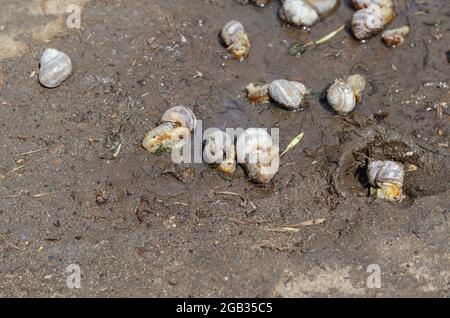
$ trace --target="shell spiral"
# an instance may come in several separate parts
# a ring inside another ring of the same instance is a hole
[[[334,84],[328,89],[327,94],[327,100],[329,104],[336,112],[341,114],[345,114],[349,113],[353,111],[356,105],[356,99],[355,94],[353,90],[349,85],[344,82],[340,80],[336,80]]]
[[[72,63],[70,57],[66,54],[55,49],[49,48],[43,52],[40,62],[39,78],[39,82],[44,86],[48,88],[54,88],[60,85],[69,76],[72,71]]]
[[[376,187],[379,187],[383,185],[383,183],[389,183],[396,184],[401,186],[403,184],[404,176],[404,169],[402,165],[397,163],[393,161],[372,161],[368,167],[368,177],[370,184]]]
[[[178,126],[182,126],[188,128],[191,132],[196,126],[196,117],[192,110],[186,107],[182,106],[176,106],[167,110],[162,116],[160,122],[162,123],[166,122],[170,122]]]
[[[289,110],[295,110],[299,108],[302,102],[305,95],[309,93],[309,90],[302,83],[293,81],[288,81],[283,79],[272,81],[272,83],[269,86],[269,93],[272,99]]]
[[[225,24],[222,30],[221,34],[224,41],[227,46],[229,46],[233,44],[236,40],[236,35],[240,33],[245,33],[244,25],[240,22],[235,20],[232,20]]]
[[[367,39],[383,31],[384,23],[381,13],[381,10],[379,6],[375,5],[371,5],[364,9],[359,10],[354,13],[351,24],[354,35],[357,39],[362,40]]]

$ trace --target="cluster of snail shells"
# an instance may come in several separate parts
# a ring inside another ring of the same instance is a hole
[[[236,144],[237,160],[245,169],[249,177],[253,182],[261,184],[269,182],[275,175],[278,171],[279,165],[279,150],[278,146],[274,144],[272,138],[269,134],[266,129],[260,128],[249,128],[242,133],[237,139]]]
[[[303,27],[308,27],[312,26],[318,22],[321,16],[327,16],[336,9],[339,4],[339,0],[282,0],[282,6],[279,13],[281,19],[288,23],[298,26]]]
[[[305,96],[312,91],[300,82],[294,81],[290,81],[283,79],[279,79],[267,84],[255,85],[251,83],[246,87],[249,100],[256,102],[267,102],[271,99],[287,110],[293,111],[298,110],[301,106]]]
[[[399,202],[403,200],[405,196],[402,194],[402,190],[405,172],[403,165],[392,161],[373,161],[369,163],[367,173],[369,182],[371,185],[371,194],[378,198],[393,202]]]
[[[391,22],[395,17],[395,13],[394,6],[391,0],[353,0],[353,5],[357,10],[354,14],[351,23],[352,30],[355,37],[360,40],[365,40],[382,32],[385,26]]]
[[[234,141],[230,135],[223,131],[219,130],[216,130],[207,136],[203,152],[203,157],[206,163],[216,166],[217,170],[227,174],[231,174],[235,172],[236,168],[236,152],[235,148]]]
[[[232,56],[242,62],[249,54],[251,46],[249,38],[245,31],[244,27],[242,23],[238,21],[233,20],[224,25],[222,29],[221,34],[223,40],[226,45],[229,52]]]
[[[45,87],[50,88],[54,88],[59,86],[69,76],[72,71],[72,63],[70,57],[66,54],[55,49],[51,48],[47,48],[43,53],[40,60],[40,67],[38,77],[40,83]]]
[[[366,85],[364,77],[359,74],[355,74],[350,76],[345,80],[337,79],[329,88],[327,92],[327,100],[329,104],[334,111],[339,114],[347,114],[351,112],[355,109],[357,103],[361,102],[362,98],[362,94]]]
[[[190,134],[196,125],[196,118],[192,110],[183,106],[177,106],[171,108],[164,113],[160,120],[159,126],[148,132],[145,136],[142,142],[142,146],[151,153],[154,153],[160,151],[167,151],[171,150],[175,147],[182,147],[190,138]]]

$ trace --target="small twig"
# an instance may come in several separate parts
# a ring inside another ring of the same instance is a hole
[[[8,199],[19,198],[23,192],[23,190],[20,190],[19,194],[15,195],[5,196],[0,197],[0,199]]]
[[[240,198],[242,201],[240,205],[240,206],[244,207],[248,202],[254,211],[257,207],[251,201],[246,199],[245,197],[240,194],[232,192],[225,191],[221,191],[219,192],[215,192],[216,195],[220,194],[225,195],[235,196]]]
[[[20,248],[9,241],[4,235],[0,234],[0,239],[2,240],[10,247],[17,250],[20,250]]]
[[[29,155],[40,152],[48,150],[46,149],[48,148],[43,149],[45,148],[36,150],[23,153],[18,156],[24,156]]]

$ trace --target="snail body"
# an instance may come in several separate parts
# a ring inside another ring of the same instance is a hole
[[[225,132],[220,130],[217,130],[207,136],[204,149],[203,154],[205,161],[209,164],[216,164],[218,170],[224,173],[229,174],[233,173],[236,169],[236,153],[234,143],[230,135]]]
[[[54,88],[59,86],[69,76],[72,71],[72,63],[70,57],[66,54],[55,49],[51,48],[47,48],[43,53],[40,62],[39,76],[38,77],[40,83],[45,87],[50,88]]]
[[[249,100],[253,102],[260,103],[269,102],[270,98],[269,93],[269,85],[267,84],[255,85],[251,82],[246,88],[247,92],[247,96]]]
[[[274,80],[268,87],[269,93],[271,98],[283,107],[289,110],[297,110],[301,105],[305,95],[309,94],[310,90],[306,88],[306,86],[300,82],[284,80],[285,79]]]
[[[377,197],[389,201],[398,202],[403,200],[404,196],[402,193],[402,189],[405,171],[402,165],[393,161],[373,161],[369,163],[368,170],[368,180],[372,187],[370,192]]]
[[[364,77],[362,75],[358,74],[353,74],[348,77],[345,81],[346,84],[351,87],[355,95],[356,101],[358,103],[360,103],[362,99],[362,94],[366,86],[366,81]]]
[[[196,127],[196,118],[193,112],[189,109],[183,106],[177,106],[171,108],[164,113],[160,121],[160,125],[146,134],[142,142],[142,146],[149,152],[154,153],[160,150],[163,151],[170,150],[174,147],[183,145],[190,137],[190,132]]]
[[[222,29],[221,34],[222,38],[228,49],[228,50],[233,57],[241,61],[243,61],[249,54],[251,46],[248,36],[245,31],[244,27],[242,23],[238,21],[232,20],[226,24]]]
[[[405,40],[405,37],[409,34],[410,30],[411,29],[407,26],[403,26],[403,27],[386,31],[383,33],[382,38],[383,42],[388,46],[395,47],[403,44]]]
[[[271,137],[265,129],[259,128],[249,128],[242,133],[237,139],[236,148],[238,163],[243,165],[249,177],[253,182],[263,184],[270,181],[278,171],[279,165],[279,150],[278,145],[275,145]]]

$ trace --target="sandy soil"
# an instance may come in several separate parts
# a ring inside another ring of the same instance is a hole
[[[229,0],[43,1],[0,0],[0,114],[0,297],[121,296],[199,296],[302,297],[306,296],[387,297],[445,297],[449,295],[450,256],[449,246],[450,176],[449,126],[443,128],[443,136],[437,136],[435,105],[448,97],[450,80],[446,53],[450,48],[450,10],[447,0],[425,1],[395,1],[398,15],[391,27],[409,24],[413,29],[404,46],[394,49],[385,47],[378,36],[360,44],[347,30],[300,57],[289,56],[287,46],[294,41],[317,39],[350,20],[353,10],[345,0],[337,12],[306,32],[282,24],[277,16],[278,0],[263,9]],[[204,164],[176,166],[167,154],[151,155],[138,146],[145,133],[156,124],[167,108],[181,104],[192,108],[205,127],[280,127],[282,149],[301,131],[306,134],[300,144],[283,157],[280,170],[271,183],[263,187],[249,183],[242,169],[227,178]],[[358,177],[365,164],[365,156],[416,165],[418,170],[406,174],[404,203],[387,203],[368,197],[368,189]],[[248,83],[268,82],[280,78],[301,80],[314,91],[303,110],[292,114],[273,104],[253,105],[246,100],[244,89]],[[348,119],[333,114],[321,96],[324,90],[336,79],[354,72],[364,73],[370,84],[362,103]],[[37,76],[39,56],[47,46],[68,52],[74,63],[73,74],[58,88],[50,90],[38,85]],[[243,64],[228,58],[217,36],[222,26],[234,18],[245,24],[253,45],[249,58]],[[67,3],[78,3],[82,8],[81,30],[64,27]],[[66,267],[77,263],[81,269],[81,289],[68,289]],[[367,267],[373,263],[381,268],[381,288],[367,288]],[[291,228],[304,221],[326,219],[321,224]],[[221,190],[237,193],[243,198],[220,194]],[[122,148],[117,158],[112,155],[120,143]]]

